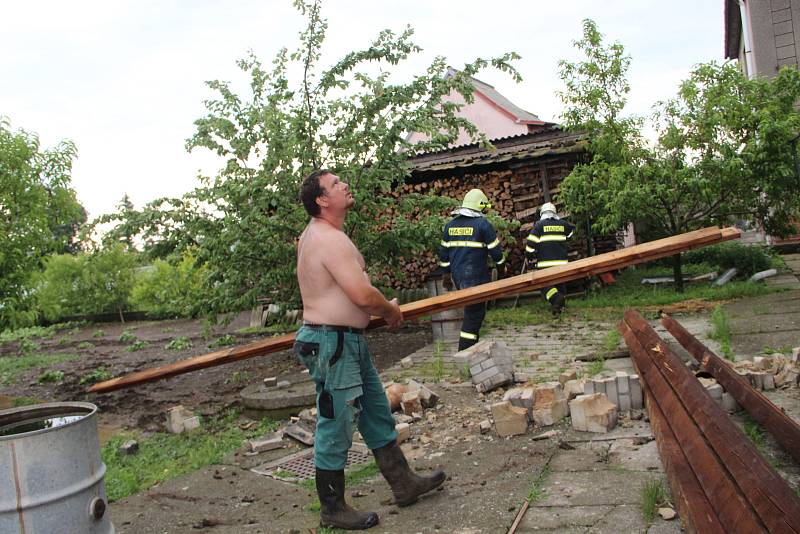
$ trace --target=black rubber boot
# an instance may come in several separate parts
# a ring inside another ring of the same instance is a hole
[[[361,512],[349,506],[345,501],[344,493],[345,489],[345,478],[343,470],[332,471],[316,468],[316,486],[320,502],[320,527],[335,527],[350,530],[362,530],[370,528],[379,523],[379,516],[373,512]]]
[[[395,440],[388,444],[372,451],[376,459],[377,465],[393,491],[396,503],[400,506],[406,506],[416,502],[419,496],[441,486],[447,476],[442,470],[435,470],[431,476],[420,476],[413,472],[409,466],[402,450]]]

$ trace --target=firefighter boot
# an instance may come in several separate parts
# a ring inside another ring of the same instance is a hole
[[[316,486],[320,502],[320,527],[335,527],[350,530],[362,530],[370,528],[379,523],[379,516],[373,512],[361,512],[349,506],[345,501],[344,493],[345,489],[345,478],[343,470],[325,470],[316,468]]]
[[[552,297],[551,302],[551,309],[553,317],[558,318],[561,314],[565,305],[565,298],[560,290]]]
[[[435,470],[431,476],[420,476],[413,472],[409,466],[403,452],[397,442],[393,440],[388,444],[372,451],[375,457],[380,471],[391,487],[397,504],[402,507],[414,503],[421,495],[439,487],[445,481],[446,475],[442,470]]]

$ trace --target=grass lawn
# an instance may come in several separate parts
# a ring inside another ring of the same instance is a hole
[[[222,461],[225,456],[242,446],[244,440],[260,436],[275,430],[279,424],[266,418],[250,429],[242,430],[239,426],[237,412],[230,412],[224,416],[204,421],[201,428],[181,434],[157,433],[145,437],[130,433],[122,433],[110,439],[102,449],[101,454],[106,467],[105,485],[109,501],[114,501],[150,488],[159,483]],[[120,446],[129,439],[136,439],[139,443],[139,452],[133,456],[119,453]]]

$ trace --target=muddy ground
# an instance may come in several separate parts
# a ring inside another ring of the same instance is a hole
[[[48,365],[48,369],[64,372],[63,381],[56,383],[38,383],[42,368],[30,369],[19,373],[8,383],[0,385],[0,408],[9,407],[15,398],[26,397],[43,402],[66,401],[89,401],[100,407],[101,437],[105,437],[118,429],[137,429],[145,432],[164,431],[164,411],[178,403],[205,415],[216,415],[225,407],[239,407],[239,392],[248,385],[268,377],[303,370],[290,350],[198,371],[135,387],[105,394],[90,394],[86,392],[88,385],[80,383],[82,379],[97,369],[107,369],[114,377],[167,364],[221,349],[208,346],[228,333],[233,336],[237,345],[264,339],[264,335],[242,335],[235,332],[248,326],[249,313],[243,313],[227,326],[214,328],[213,333],[205,332],[201,320],[178,320],[96,324],[59,332],[50,339],[34,339],[39,346],[32,352],[46,354],[79,355],[75,360]],[[397,332],[380,329],[367,333],[369,344],[377,369],[382,370],[432,341],[430,325],[409,323]],[[128,350],[135,341],[119,341],[124,330],[149,345],[137,351]],[[179,351],[165,348],[171,341],[181,337],[187,337],[193,346]],[[19,343],[13,342],[0,346],[0,357],[17,355],[20,351]]]

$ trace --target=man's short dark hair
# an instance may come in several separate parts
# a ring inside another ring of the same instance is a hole
[[[300,199],[309,215],[316,218],[320,213],[320,206],[316,203],[316,199],[325,193],[320,183],[320,178],[325,175],[332,173],[326,169],[319,169],[314,171],[303,180],[300,190]]]

